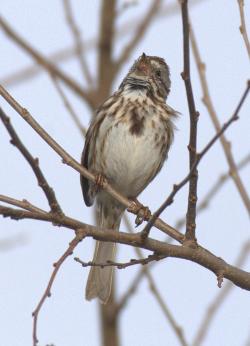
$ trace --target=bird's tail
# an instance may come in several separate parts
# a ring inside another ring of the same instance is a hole
[[[87,300],[90,300],[97,297],[103,304],[107,303],[110,296],[112,286],[113,266],[101,267],[93,266],[90,270],[87,282],[85,295]],[[119,228],[123,211],[116,203],[103,203],[99,202],[97,208],[98,206],[98,225],[100,228],[107,229],[119,230]],[[102,264],[108,261],[114,261],[116,248],[115,243],[97,241],[96,243],[94,255],[93,262],[97,264]]]

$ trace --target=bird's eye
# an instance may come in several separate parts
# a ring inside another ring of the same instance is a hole
[[[156,70],[156,72],[155,72],[157,77],[161,77],[161,71],[160,70]]]

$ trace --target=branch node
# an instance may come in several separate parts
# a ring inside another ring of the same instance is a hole
[[[222,286],[223,281],[224,277],[224,271],[219,271],[217,274],[217,284],[220,289]]]
[[[198,247],[197,239],[196,238],[194,239],[190,239],[189,240],[188,235],[187,233],[184,241],[182,245],[182,246],[191,248],[192,249],[197,249]]]
[[[182,71],[184,72],[181,72],[181,76],[184,81],[187,81],[189,78],[186,72]]]

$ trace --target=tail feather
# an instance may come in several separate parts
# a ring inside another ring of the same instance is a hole
[[[88,278],[87,282],[85,295],[87,300],[90,300],[94,298],[98,297],[103,304],[107,303],[110,296],[112,285],[112,279],[114,267],[110,266],[100,268],[102,267],[91,267]],[[110,204],[108,206],[101,203],[98,206],[98,211],[99,217],[98,224],[101,228],[106,229],[113,229],[118,231],[120,224],[123,211],[119,208]],[[113,243],[97,241],[96,244],[93,262],[98,264],[101,263],[105,263],[108,261],[114,261],[115,255],[116,244]]]

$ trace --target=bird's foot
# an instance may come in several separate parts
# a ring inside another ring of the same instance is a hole
[[[151,213],[148,207],[141,204],[136,198],[131,198],[132,202],[130,206],[129,206],[127,210],[137,215],[135,221],[136,227],[137,227],[142,224],[143,221],[145,220],[149,220],[151,216]]]
[[[105,176],[99,173],[95,174],[95,184],[97,189],[103,189],[105,185],[107,182],[107,180]]]

